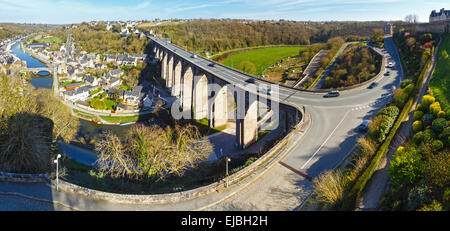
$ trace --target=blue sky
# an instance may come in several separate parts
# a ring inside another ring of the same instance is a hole
[[[66,23],[77,23],[85,21],[102,20],[138,20],[159,18],[163,19],[178,18],[188,19],[209,18],[265,19],[281,19],[303,21],[345,21],[402,20],[407,14],[415,14],[419,16],[419,21],[426,22],[431,11],[443,8],[450,10],[450,1],[446,0],[221,0],[131,0],[125,1],[111,0],[0,0],[0,22],[43,23],[61,24]]]

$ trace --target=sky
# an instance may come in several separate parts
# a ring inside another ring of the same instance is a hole
[[[428,22],[430,11],[444,8],[450,10],[450,0],[444,0],[221,0],[119,0],[0,0],[0,22],[32,23],[61,24],[77,23],[93,21],[114,20],[152,20],[156,18],[163,19],[197,19],[222,18],[268,20],[277,20],[282,19],[300,21],[380,21],[403,20],[406,15],[416,14],[420,22]]]

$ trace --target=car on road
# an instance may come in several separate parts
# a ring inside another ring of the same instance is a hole
[[[271,94],[271,89],[269,87],[265,86],[261,86],[258,90],[258,92],[265,93],[269,95]]]
[[[364,120],[363,123],[358,126],[358,130],[361,131],[366,132],[368,129],[368,125],[370,121],[368,120]]]
[[[208,64],[208,66],[213,67],[215,67],[216,64],[212,62]]]
[[[324,97],[328,98],[329,97],[338,97],[340,94],[338,90],[333,90],[324,95]]]
[[[197,55],[196,54],[192,54],[191,57],[192,58],[197,58]]]
[[[377,86],[379,84],[376,82],[371,83],[368,87],[370,89],[371,89]]]
[[[244,82],[249,83],[255,83],[256,78],[251,78],[249,79],[248,79]]]

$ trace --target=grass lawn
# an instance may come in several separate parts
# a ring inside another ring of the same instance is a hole
[[[34,37],[34,38],[27,41],[28,43],[35,42],[41,43],[46,42],[54,42],[60,44],[63,42],[60,38],[51,36],[43,38],[41,36],[38,36]]]
[[[107,99],[104,100],[104,101],[107,107],[107,110],[113,110],[115,109],[117,105],[114,101]]]
[[[99,116],[103,119],[111,123],[121,123],[136,122],[139,120],[147,119],[153,116],[151,115],[153,114],[145,114],[147,115],[143,115],[139,116],[140,115],[132,116],[117,117],[109,116]]]
[[[211,135],[218,132],[225,130],[227,127],[227,125],[216,127],[210,129],[208,123],[209,125],[209,120],[205,118],[199,120],[195,120],[194,126],[195,124],[198,128],[201,134],[206,136]]]
[[[286,57],[299,55],[300,50],[307,49],[306,47],[293,46],[291,47],[276,47],[257,49],[244,52],[233,55],[226,59],[223,64],[230,67],[239,69],[240,64],[245,61],[251,62],[254,66],[254,70],[248,73],[260,76],[259,75],[266,69],[278,61]]]
[[[430,81],[430,88],[432,93],[441,104],[442,109],[449,108],[450,96],[450,58],[445,58],[441,56],[445,49],[448,55],[450,52],[450,34],[447,33],[442,35],[443,40],[438,51],[437,58],[437,62],[432,79]]]

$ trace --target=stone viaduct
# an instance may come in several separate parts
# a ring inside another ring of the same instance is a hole
[[[182,118],[199,120],[204,118],[208,119],[210,128],[223,126],[230,122],[235,122],[236,128],[236,138],[235,147],[242,149],[247,147],[257,140],[260,120],[270,114],[270,118],[267,123],[272,122],[281,125],[286,132],[301,120],[302,116],[298,109],[279,102],[277,95],[278,85],[274,85],[276,89],[268,94],[267,87],[263,92],[261,86],[253,84],[245,84],[244,80],[250,78],[246,74],[215,63],[211,65],[212,61],[199,57],[161,39],[151,37],[150,48],[155,58],[161,61],[161,77],[172,96],[179,98],[176,103]],[[239,76],[239,80],[229,74],[230,71]],[[219,70],[226,68],[226,72]]]

